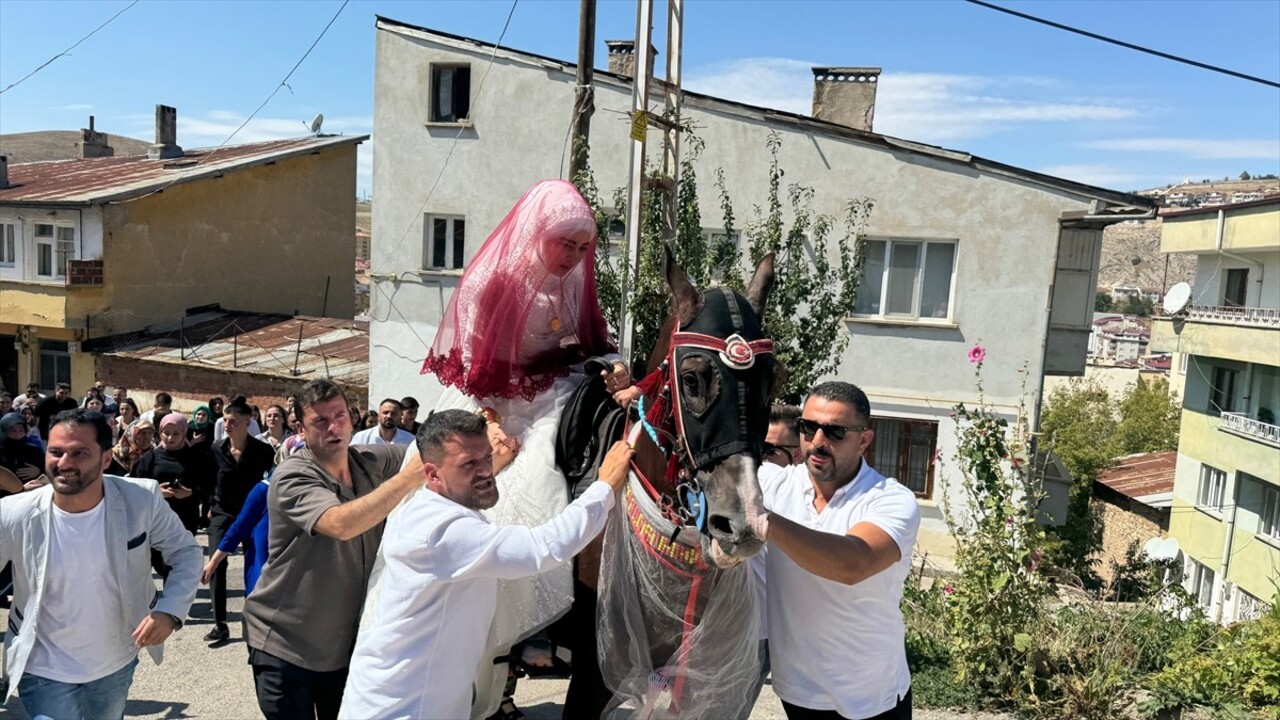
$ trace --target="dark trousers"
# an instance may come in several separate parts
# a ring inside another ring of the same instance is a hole
[[[253,669],[256,694],[260,710],[266,720],[336,720],[340,706],[348,672],[346,668],[336,671],[318,672],[305,669],[262,651],[249,648],[249,662]]]
[[[782,704],[788,720],[850,720],[832,710],[816,710],[800,707],[782,700]],[[912,712],[911,693],[909,688],[907,693],[902,697],[894,708],[869,718],[859,719],[857,720],[911,720]]]
[[[227,619],[227,561],[219,564],[209,582],[211,603],[213,608],[214,621],[218,624],[225,624]],[[208,547],[210,554],[214,552],[226,534],[235,518],[215,511],[210,521],[207,533],[208,539]]]

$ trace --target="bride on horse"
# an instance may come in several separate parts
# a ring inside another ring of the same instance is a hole
[[[600,355],[613,365],[603,373],[608,390],[624,402],[633,383],[626,366],[611,340],[598,302],[594,261],[597,239],[596,215],[571,183],[561,180],[543,180],[527,191],[478,250],[452,296],[421,372],[434,374],[446,388],[435,409],[461,408],[481,413],[488,421],[500,500],[483,514],[494,524],[536,526],[557,515],[570,502],[567,482],[555,462],[555,442],[559,421],[569,396],[586,377],[583,362]],[[574,592],[569,563],[554,571],[526,579],[501,582],[499,606],[490,630],[490,652],[479,669],[474,717],[486,717],[498,707],[506,668],[489,660],[552,622],[569,609]],[[547,650],[534,650],[523,658],[530,665],[547,665],[553,661]]]

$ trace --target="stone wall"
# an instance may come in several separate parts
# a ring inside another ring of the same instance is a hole
[[[1103,528],[1101,550],[1096,557],[1098,573],[1104,583],[1110,583],[1114,576],[1114,566],[1124,564],[1129,547],[1134,544],[1140,549],[1152,538],[1168,533],[1168,509],[1156,509],[1115,492],[1095,485],[1095,496],[1091,501],[1091,507],[1101,522]]]

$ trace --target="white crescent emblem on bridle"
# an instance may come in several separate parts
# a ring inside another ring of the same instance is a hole
[[[754,364],[755,354],[747,341],[735,333],[725,340],[725,349],[719,353],[723,362],[731,368],[741,370],[748,369]]]

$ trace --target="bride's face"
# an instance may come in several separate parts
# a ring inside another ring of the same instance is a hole
[[[585,230],[549,232],[542,244],[541,251],[542,259],[551,274],[561,277],[565,276],[581,263],[586,254],[590,251],[592,243],[590,232]]]

